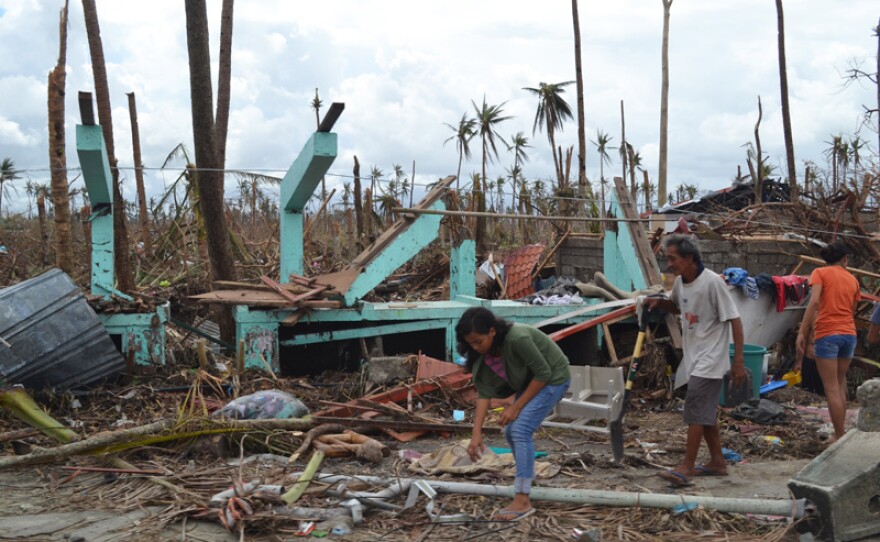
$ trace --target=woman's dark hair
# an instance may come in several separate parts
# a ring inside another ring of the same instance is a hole
[[[466,336],[473,332],[480,334],[488,334],[491,328],[495,328],[495,335],[493,341],[493,349],[501,345],[512,324],[497,316],[488,309],[481,307],[472,307],[464,312],[455,327],[457,346],[457,351],[466,358],[466,371],[471,372],[475,362],[481,355],[472,349],[465,339]]]
[[[845,244],[841,241],[837,240],[823,247],[820,251],[820,255],[826,263],[826,264],[831,265],[836,263],[843,259],[847,254],[848,250]]]

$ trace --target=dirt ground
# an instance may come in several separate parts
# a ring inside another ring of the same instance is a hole
[[[293,540],[299,522],[272,514],[267,505],[257,505],[254,516],[245,521],[245,532],[228,532],[217,522],[214,510],[206,521],[194,519],[213,495],[239,480],[283,484],[291,482],[289,474],[303,470],[303,461],[287,465],[286,458],[299,444],[300,434],[283,434],[233,441],[229,447],[192,442],[141,447],[119,454],[139,469],[158,469],[182,492],[171,491],[148,476],[77,472],[71,466],[108,466],[100,457],[79,457],[57,464],[0,470],[0,540],[76,540],[87,541],[136,540],[239,540],[270,541]],[[788,420],[780,426],[757,426],[733,419],[727,411],[720,413],[723,445],[743,457],[730,465],[728,477],[699,477],[691,487],[673,489],[656,474],[662,469],[677,465],[683,454],[685,430],[680,418],[681,400],[635,400],[626,419],[626,459],[623,465],[613,464],[608,438],[597,433],[546,428],[539,432],[536,449],[550,453],[544,460],[562,467],[557,476],[536,482],[540,486],[726,497],[787,499],[787,481],[824,448],[821,412],[802,412],[795,408],[806,405],[822,406],[822,399],[796,388],[776,391],[771,398],[788,408]],[[441,494],[437,499],[444,513],[465,512],[477,521],[453,524],[431,524],[423,503],[397,514],[371,510],[350,535],[332,537],[339,540],[575,540],[572,529],[601,529],[601,540],[798,540],[789,523],[782,518],[741,516],[699,509],[676,515],[671,510],[616,508],[535,502],[538,513],[520,522],[506,525],[488,521],[504,499]],[[167,386],[193,384],[191,371],[170,372],[78,397],[36,395],[55,417],[84,435],[139,424],[179,413],[182,406],[194,404],[185,391],[159,392],[157,382]],[[364,465],[351,458],[327,458],[321,466],[321,474],[411,476],[399,455],[404,448],[427,453],[470,434],[429,435],[404,445],[381,434],[373,435],[393,450],[379,465]],[[254,374],[241,393],[276,386],[300,396],[313,411],[320,410],[324,400],[342,401],[361,395],[356,375],[326,375],[309,379],[282,379],[276,382]],[[424,415],[449,421],[455,399],[437,393],[421,398]],[[332,505],[322,486],[314,484],[301,501],[302,506],[321,508]],[[448,480],[510,485],[513,480],[494,474],[471,478],[445,476]],[[0,433],[27,427],[4,413],[0,418]],[[205,392],[197,403],[213,408],[223,404],[224,398]],[[26,440],[32,446],[55,446],[43,436]],[[506,446],[501,435],[488,436],[490,446]],[[242,465],[235,459],[254,458],[269,451],[275,454]],[[0,452],[0,459],[14,453],[8,443]],[[780,437],[781,443],[772,445],[764,436]]]

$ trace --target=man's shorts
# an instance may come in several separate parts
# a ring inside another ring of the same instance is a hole
[[[823,337],[815,340],[814,347],[814,353],[817,358],[834,359],[842,358],[847,359],[852,358],[854,354],[856,343],[856,335],[851,335],[837,334]]]
[[[713,379],[691,376],[689,380],[685,400],[683,414],[684,421],[690,425],[714,426],[717,421],[717,409],[720,399],[722,384],[722,379]]]

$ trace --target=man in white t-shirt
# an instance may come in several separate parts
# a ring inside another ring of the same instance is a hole
[[[660,308],[681,315],[683,358],[676,374],[676,387],[688,384],[683,415],[688,428],[685,456],[681,466],[659,474],[676,486],[688,485],[692,476],[727,476],[727,466],[723,455],[717,419],[717,410],[723,378],[728,371],[735,387],[741,385],[746,379],[743,357],[743,329],[740,317],[723,279],[703,266],[700,252],[695,240],[683,235],[671,235],[663,241],[669,271],[677,275],[670,299],[647,298],[644,303],[649,310]],[[711,460],[705,464],[695,465],[702,439],[706,442]],[[729,345],[734,343],[734,360],[730,362]]]

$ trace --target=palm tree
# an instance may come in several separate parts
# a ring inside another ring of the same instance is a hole
[[[831,141],[825,141],[826,144],[831,145],[824,152],[826,158],[830,161],[832,168],[832,191],[836,192],[838,184],[838,166],[840,162],[840,155],[843,149],[844,140],[842,134],[832,135]]]
[[[566,82],[549,84],[540,81],[538,88],[526,87],[523,88],[538,97],[538,105],[533,126],[533,134],[542,127],[546,128],[547,135],[553,155],[559,189],[565,188],[565,180],[562,169],[562,157],[557,155],[555,139],[555,131],[563,131],[563,121],[573,119],[571,107],[562,96],[565,91],[565,87],[576,81],[568,81]]]
[[[480,192],[476,211],[486,211],[485,202],[487,187],[486,166],[488,161],[493,161],[493,155],[496,159],[498,155],[495,137],[502,138],[498,132],[498,125],[511,117],[503,115],[503,107],[506,102],[498,105],[489,105],[484,97],[481,108],[472,99],[472,104],[476,115],[475,119],[482,145],[482,168]],[[477,252],[481,253],[483,249],[486,217],[479,217],[476,222],[475,235],[475,242],[477,246]]]
[[[604,165],[611,165],[611,158],[608,150],[612,148],[608,145],[613,138],[607,133],[597,130],[597,139],[591,142],[596,146],[600,161],[600,188],[601,208],[600,217],[604,218],[607,205],[605,199],[605,188],[606,182],[604,178]]]
[[[512,151],[514,155],[514,165],[508,172],[508,177],[512,179],[513,195],[512,205],[515,209],[516,205],[516,197],[517,177],[522,174],[520,163],[529,161],[529,157],[525,149],[530,148],[529,141],[523,132],[522,131],[510,136],[510,142],[507,146],[509,151]]]
[[[28,179],[26,186],[27,194],[34,199],[38,214],[38,220],[41,243],[40,242],[41,260],[41,264],[46,267],[48,260],[48,252],[49,240],[47,224],[47,217],[46,200],[51,201],[51,189],[49,185],[45,183],[37,183]]]
[[[849,147],[851,158],[853,162],[855,182],[854,185],[858,191],[858,169],[861,162],[861,152],[866,149],[866,144],[861,139],[859,135],[850,140]]]
[[[669,82],[669,31],[671,6],[674,0],[662,0],[664,11],[661,53],[661,90],[660,123],[659,159],[658,184],[658,206],[662,207],[666,202],[668,145],[668,104]]]
[[[13,159],[6,157],[0,163],[0,216],[2,216],[2,200],[3,196],[9,189],[11,185],[4,185],[8,182],[12,182],[21,178],[17,171]]]
[[[444,145],[448,142],[454,140],[459,157],[456,180],[456,190],[460,190],[460,175],[462,160],[464,158],[471,159],[471,153],[469,143],[476,133],[476,120],[467,117],[467,113],[463,113],[458,125],[454,125],[445,123],[455,134],[444,141]]]
[[[374,164],[371,168],[370,176],[371,182],[371,190],[374,195],[376,194],[376,186],[380,179],[384,176],[384,172],[376,166]]]

